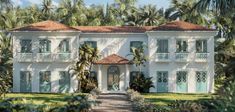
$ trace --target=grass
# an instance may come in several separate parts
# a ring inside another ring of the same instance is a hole
[[[211,94],[190,94],[174,93],[145,93],[147,94],[142,94],[145,98],[148,101],[154,104],[161,105],[167,105],[176,100],[207,100],[211,99],[213,95]]]
[[[72,94],[66,93],[68,94],[57,94],[53,93],[55,94],[47,93],[49,94],[29,93],[9,93],[8,95],[7,93],[5,98],[25,98],[26,100],[27,101],[15,102],[16,103],[26,103],[26,104],[28,103],[36,105],[40,105],[44,104],[49,105],[62,105],[60,106],[67,104],[66,98],[67,99],[72,97]],[[84,93],[77,93],[73,95],[78,95],[83,96],[87,94]]]

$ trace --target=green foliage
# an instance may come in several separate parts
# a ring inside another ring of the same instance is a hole
[[[11,37],[7,36],[4,34],[0,34],[0,44],[1,42],[0,47],[0,97],[6,93],[10,91],[10,89],[12,86],[12,45],[11,41],[12,43]]]
[[[85,79],[82,79],[81,82],[81,91],[84,93],[88,93],[92,91],[93,89],[97,88],[98,84],[98,82],[96,78],[94,77],[90,77],[89,73],[87,76],[89,76]]]
[[[75,71],[74,76],[75,74],[79,82],[78,85],[78,91],[82,92],[82,87],[86,87],[84,89],[84,91],[88,91],[92,89],[96,84],[97,83],[93,80],[89,79],[89,75],[91,70],[91,68],[94,62],[95,62],[99,59],[98,50],[97,48],[92,48],[90,45],[84,44],[79,47],[79,57],[78,59],[72,67],[72,68],[70,69]]]
[[[146,93],[150,91],[148,90],[152,87],[154,87],[152,80],[152,77],[149,78],[144,76],[144,74],[140,74],[134,77],[132,82],[130,82],[130,88],[136,91],[143,93],[143,92]]]
[[[174,102],[168,106],[172,109],[170,110],[174,110],[176,112],[206,112],[207,110],[204,106],[198,103],[191,101],[176,101]]]

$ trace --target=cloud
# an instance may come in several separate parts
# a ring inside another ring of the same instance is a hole
[[[23,1],[21,0],[13,0],[11,1],[15,4],[14,5],[18,6],[22,6],[23,5]]]
[[[12,0],[15,5],[25,6],[34,4],[38,5],[43,3],[41,2],[44,0]],[[52,4],[56,6],[58,6],[59,5],[58,0],[52,0]]]

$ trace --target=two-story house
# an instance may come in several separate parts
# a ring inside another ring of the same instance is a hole
[[[68,72],[70,67],[78,57],[78,49],[81,44],[85,43],[89,44],[93,47],[97,47],[100,53],[101,57],[94,65],[91,73],[98,79],[98,88],[104,92],[125,92],[129,85],[131,78],[136,74],[138,70],[135,66],[130,64],[131,57],[127,55],[131,53],[130,48],[147,46],[149,47],[144,47],[146,56],[149,58],[142,70],[145,75],[152,78],[155,88],[151,88],[149,92],[163,92],[204,93],[213,92],[214,78],[214,36],[218,33],[214,30],[194,24],[181,21],[173,21],[160,26],[133,27],[131,26],[84,26],[70,27],[50,20],[32,24],[21,28],[16,28],[12,31],[13,37],[13,91],[18,92],[74,92],[77,88],[77,81],[75,76]]]

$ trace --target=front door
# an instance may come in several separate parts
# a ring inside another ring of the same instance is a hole
[[[164,72],[166,71],[162,72],[157,72],[157,92],[168,92],[168,72]]]
[[[199,93],[207,92],[207,73],[203,71],[197,71],[196,74],[196,92],[201,92]]]
[[[108,75],[107,81],[108,85],[108,90],[111,91],[119,91],[120,90],[119,86],[120,76],[120,71],[118,66],[110,66],[107,71],[108,71],[107,75]]]
[[[178,72],[177,73],[177,81],[176,79],[177,87],[177,92],[179,92],[184,93],[188,91],[187,87],[188,89],[187,80],[187,72],[185,71],[180,71]]]

